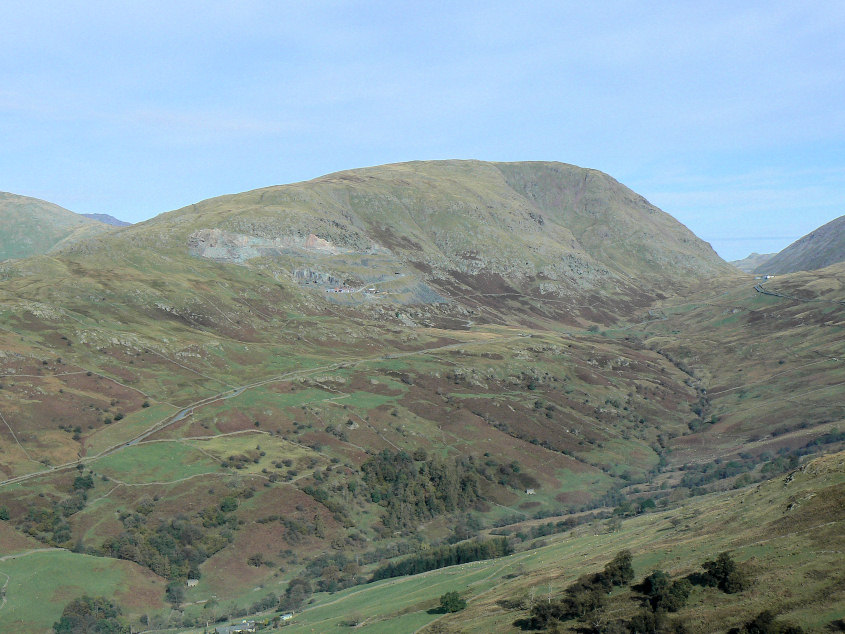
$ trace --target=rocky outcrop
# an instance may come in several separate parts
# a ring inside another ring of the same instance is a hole
[[[351,252],[351,250],[338,247],[329,241],[312,234],[305,236],[289,235],[271,239],[229,232],[217,228],[197,230],[188,237],[188,248],[193,255],[230,263],[243,263],[252,258],[266,256],[276,256],[284,254],[296,254],[301,255],[310,253],[320,255],[334,255]]]

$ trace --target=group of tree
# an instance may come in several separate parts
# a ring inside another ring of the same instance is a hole
[[[53,625],[53,629],[56,634],[129,634],[130,626],[121,616],[122,610],[105,597],[90,597],[86,595],[73,600],[64,607],[60,620]]]
[[[630,551],[622,550],[605,567],[603,571],[590,575],[583,576],[564,590],[563,596],[556,600],[540,601],[531,607],[531,617],[527,623],[518,620],[518,625],[527,625],[533,629],[544,629],[554,626],[559,622],[574,619],[585,619],[599,611],[605,606],[607,596],[614,587],[626,585],[633,579],[634,573],[631,562],[632,558]]]
[[[536,478],[522,469],[521,465],[516,460],[509,463],[500,463],[493,458],[489,454],[485,454],[483,462],[477,466],[479,475],[491,482],[504,486],[523,491],[529,488],[537,488],[541,485]]]
[[[400,576],[418,574],[422,572],[475,561],[495,558],[512,554],[512,549],[506,537],[497,537],[484,540],[477,539],[453,545],[445,545],[429,549],[405,558],[397,562],[391,562],[376,569],[371,577],[371,581]]]
[[[199,565],[209,557],[229,544],[233,536],[232,531],[238,528],[237,519],[233,513],[237,506],[236,498],[229,496],[222,499],[218,505],[207,508],[192,516],[181,514],[169,519],[153,520],[148,519],[149,507],[140,507],[133,513],[125,513],[121,517],[125,529],[119,535],[106,539],[96,554],[133,561],[148,568],[160,576],[174,580],[183,580],[187,578],[200,578]]]
[[[43,542],[52,546],[68,548],[72,548],[72,529],[67,519],[71,516],[84,508],[87,502],[87,491],[94,487],[93,476],[91,472],[84,474],[80,471],[73,481],[69,495],[63,499],[51,502],[49,506],[30,506],[18,529]]]
[[[712,483],[734,477],[734,486],[743,486],[756,481],[764,480],[795,469],[799,466],[801,457],[819,452],[819,447],[843,442],[845,435],[844,431],[834,431],[820,435],[801,447],[792,449],[786,447],[782,448],[775,454],[764,452],[759,454],[741,453],[734,459],[726,461],[719,459],[712,462],[686,465],[682,468],[685,472],[680,483],[681,487],[688,488],[693,495],[703,494],[710,490]],[[771,432],[773,436],[809,426],[806,422],[790,427],[776,429]]]
[[[443,514],[470,508],[481,499],[476,466],[473,457],[461,457],[450,461],[438,458],[419,460],[406,452],[384,450],[361,465],[363,481],[367,488],[371,501],[384,507],[382,522],[386,528],[397,530],[413,529],[422,522]]]
[[[749,586],[749,578],[728,552],[721,553],[713,560],[704,561],[701,571],[676,580],[662,570],[654,570],[632,588],[631,598],[642,606],[631,618],[610,620],[606,611],[607,598],[613,587],[628,585],[634,576],[630,551],[619,552],[602,572],[582,577],[566,588],[558,599],[538,602],[531,606],[531,619],[519,620],[515,624],[534,629],[555,629],[560,622],[577,619],[591,630],[608,634],[666,634],[686,632],[682,621],[668,617],[670,613],[676,613],[686,605],[694,584],[718,589],[729,594],[742,591]],[[776,628],[781,626],[764,614],[735,633],[744,634],[792,634],[801,630],[785,629],[760,629],[765,627]]]

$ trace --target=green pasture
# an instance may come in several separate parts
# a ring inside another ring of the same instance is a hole
[[[272,390],[269,386],[258,386],[246,390],[236,397],[217,402],[202,409],[203,418],[233,409],[270,408],[281,409],[299,407],[305,404],[337,397],[341,395],[331,391],[312,387],[297,388],[295,391],[283,393]]]
[[[401,397],[376,394],[363,391],[355,391],[344,398],[342,402],[358,409],[367,411],[388,403],[394,403]]]
[[[143,484],[172,481],[219,470],[219,464],[210,457],[188,444],[177,441],[148,441],[137,445],[125,447],[121,450],[98,459],[93,463],[96,471],[116,480],[130,484]]]
[[[86,445],[88,455],[96,455],[106,449],[129,441],[142,433],[159,422],[178,411],[176,407],[163,403],[159,403],[150,407],[140,409],[126,416],[118,422],[102,427],[88,438]]]
[[[220,461],[231,455],[246,454],[259,448],[267,455],[259,457],[259,463],[249,462],[243,468],[232,472],[237,475],[242,475],[259,473],[265,468],[269,467],[274,460],[291,459],[295,461],[299,458],[305,456],[320,456],[312,450],[307,448],[264,433],[251,433],[247,432],[216,437],[206,440],[192,440],[184,441],[186,445],[202,452],[207,458],[209,454],[217,460],[213,465],[218,466]]]

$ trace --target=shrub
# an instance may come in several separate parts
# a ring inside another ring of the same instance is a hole
[[[755,618],[745,624],[741,630],[735,628],[732,632],[747,634],[803,634],[803,629],[796,625],[780,623],[775,620],[775,615],[769,611],[766,610],[757,615]]]

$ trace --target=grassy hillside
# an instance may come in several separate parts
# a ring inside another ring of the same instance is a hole
[[[40,552],[31,550],[15,555],[0,556],[0,578],[5,582],[3,604],[0,610],[0,627],[3,631],[34,632],[49,631],[53,623],[60,619],[63,606],[69,601],[84,594],[110,596],[134,614],[162,608],[164,587],[162,580],[147,570],[130,562],[108,559],[63,551],[48,549]]]
[[[21,258],[47,253],[53,249],[109,230],[108,225],[72,212],[50,203],[36,199],[4,192],[0,192],[0,261],[11,258]]]

